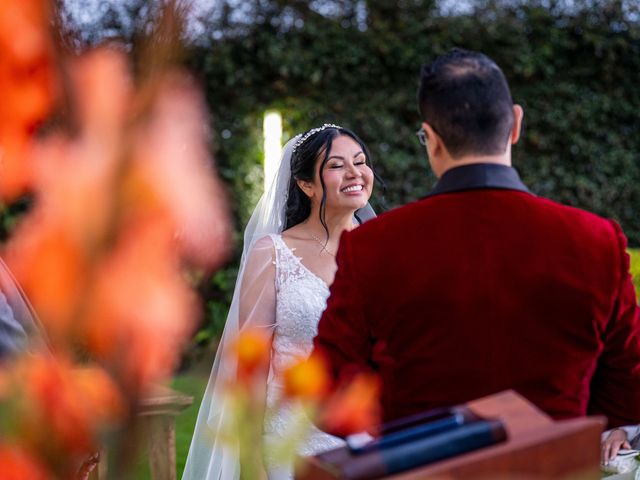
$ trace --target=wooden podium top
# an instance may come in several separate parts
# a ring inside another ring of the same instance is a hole
[[[467,406],[475,413],[483,417],[500,419],[504,423],[508,436],[506,442],[478,450],[395,475],[382,477],[391,480],[414,480],[427,478],[440,479],[525,479],[562,478],[599,479],[600,438],[605,422],[601,417],[578,418],[556,422],[514,391],[510,390],[469,402]],[[343,478],[332,473],[315,457],[303,459],[302,468],[296,478],[300,480],[324,480]],[[345,448],[345,456],[349,455]]]

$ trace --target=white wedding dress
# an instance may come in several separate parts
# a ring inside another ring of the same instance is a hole
[[[231,401],[226,393],[228,385],[235,381],[236,363],[229,350],[242,330],[248,328],[273,328],[271,365],[266,387],[266,402],[267,406],[263,428],[263,442],[265,446],[265,462],[270,480],[287,480],[293,478],[293,466],[269,454],[269,447],[289,437],[291,425],[300,418],[297,405],[281,401],[283,388],[282,375],[287,366],[301,357],[306,357],[312,352],[312,342],[317,332],[317,325],[325,306],[330,291],[324,281],[305,267],[302,262],[286,244],[280,234],[285,227],[287,195],[290,181],[290,163],[293,146],[299,137],[293,138],[285,145],[277,175],[258,203],[245,229],[243,252],[234,294],[223,333],[200,408],[182,480],[236,480],[240,477],[239,453],[238,446],[225,440],[223,434],[233,422]],[[306,437],[296,444],[297,453],[304,456],[313,455],[344,444],[342,440],[322,432],[305,419],[308,427]]]
[[[308,358],[313,348],[313,339],[317,333],[317,325],[329,295],[329,289],[324,281],[305,267],[302,262],[286,244],[279,234],[270,235],[275,251],[275,289],[276,297],[275,322],[273,334],[271,367],[267,387],[267,414],[265,418],[264,433],[266,463],[270,480],[293,479],[290,465],[278,465],[274,459],[269,457],[269,445],[284,440],[285,436],[291,433],[290,428],[297,413],[296,406],[289,403],[280,404],[283,388],[282,375],[286,368],[303,358]],[[309,422],[307,438],[297,447],[297,454],[305,456],[313,455],[344,445],[343,440],[321,431]]]

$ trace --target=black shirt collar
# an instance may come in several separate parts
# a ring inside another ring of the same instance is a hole
[[[444,173],[428,196],[474,189],[506,189],[524,192],[531,193],[521,180],[516,170],[512,167],[499,164],[480,163],[460,166],[449,170]]]

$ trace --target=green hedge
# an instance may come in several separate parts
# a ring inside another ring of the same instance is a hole
[[[232,29],[219,40],[206,41],[191,51],[187,61],[205,85],[215,125],[214,151],[223,176],[230,186],[239,233],[259,195],[262,182],[261,122],[264,111],[275,108],[283,114],[287,136],[327,121],[343,124],[357,132],[371,148],[376,166],[389,187],[382,201],[376,200],[377,208],[397,206],[416,199],[428,192],[435,180],[428,167],[426,157],[414,134],[420,122],[416,109],[416,90],[420,65],[456,45],[485,52],[501,64],[512,87],[514,99],[525,107],[524,138],[514,150],[514,162],[533,192],[619,220],[633,246],[640,246],[640,116],[640,88],[636,88],[640,63],[640,22],[617,1],[592,2],[569,12],[536,0],[512,7],[506,2],[482,1],[471,14],[440,15],[432,1],[367,1],[366,24],[348,13],[324,17],[303,6],[308,2],[259,2],[265,6],[251,23]],[[232,266],[215,277],[205,288],[210,299],[208,328],[201,332],[202,340],[216,335],[224,320],[226,302],[236,276]]]
[[[633,277],[636,288],[636,293],[639,300],[640,300],[640,249],[630,250],[631,260],[631,273]]]
[[[637,75],[640,70],[640,23],[627,18],[618,2],[602,2],[607,8],[560,12],[529,2],[525,5],[506,7],[486,2],[473,15],[437,16],[430,2],[404,1],[387,10],[383,1],[369,2],[370,20],[366,29],[342,18],[329,18],[291,7],[290,14],[301,18],[299,27],[282,27],[277,21],[283,12],[271,9],[243,32],[193,50],[189,63],[203,79],[214,116],[217,158],[234,192],[240,225],[258,196],[261,176],[261,121],[264,110],[274,108],[283,112],[288,135],[329,120],[356,130],[370,146],[379,169],[388,185],[386,203],[390,208],[418,198],[428,191],[434,181],[414,134],[419,124],[415,99],[419,65],[456,45],[486,52],[503,67],[512,87],[514,99],[525,107],[524,137],[514,151],[514,162],[534,192],[620,220],[632,245],[640,245],[640,162],[636,156],[640,149],[640,90],[637,86]]]

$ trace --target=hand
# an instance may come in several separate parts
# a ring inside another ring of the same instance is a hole
[[[89,457],[85,460],[77,474],[74,478],[76,480],[88,480],[92,471],[97,467],[100,461],[100,453],[96,452]]]
[[[621,429],[614,429],[602,443],[601,450],[601,461],[606,465],[611,459],[615,458],[621,448],[625,448],[627,449],[631,448],[625,431]]]

